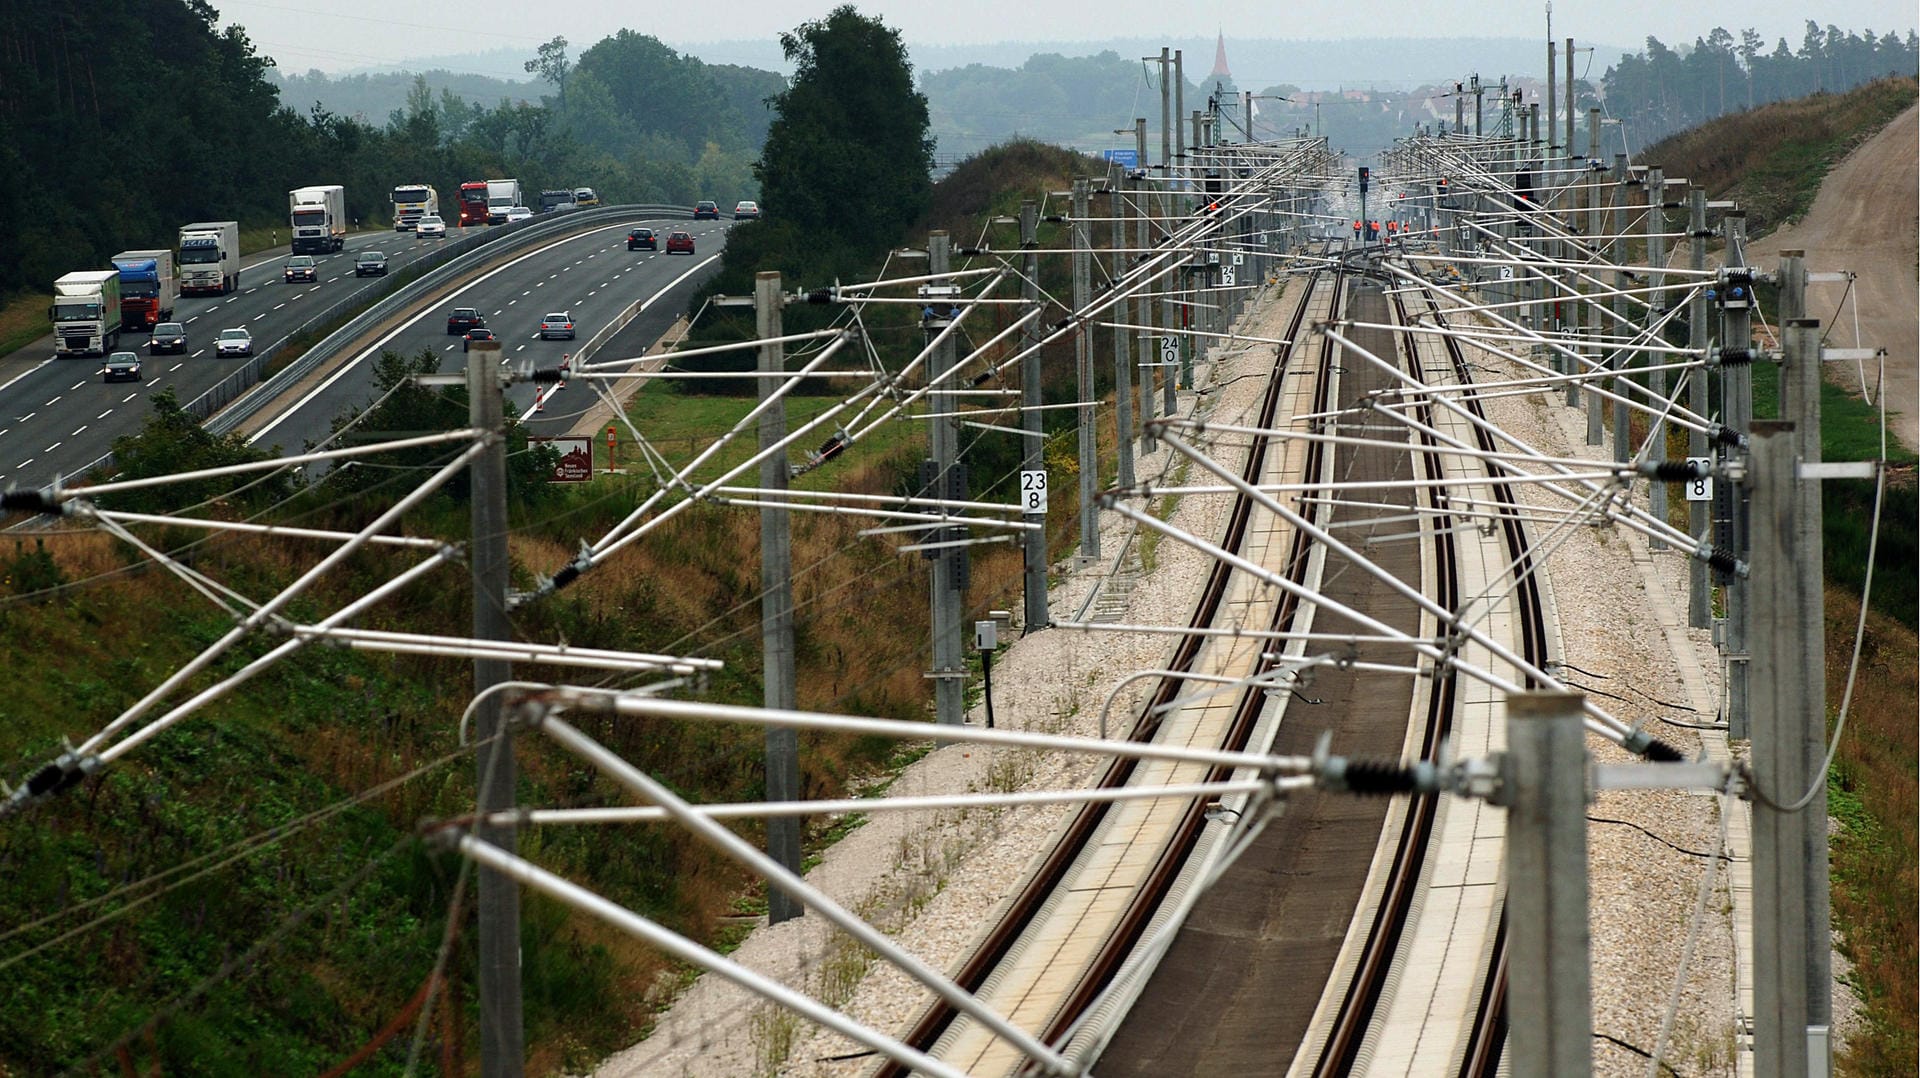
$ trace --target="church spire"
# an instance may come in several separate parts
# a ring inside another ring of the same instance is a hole
[[[1231,79],[1224,43],[1224,35],[1222,30],[1217,37],[1216,56],[1212,70],[1208,77],[1210,79]]]

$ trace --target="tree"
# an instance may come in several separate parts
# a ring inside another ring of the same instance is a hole
[[[566,84],[571,68],[567,56],[568,40],[563,36],[557,36],[538,47],[536,59],[524,62],[523,68],[526,72],[539,75],[541,79],[553,85],[559,100],[564,103]]]
[[[114,463],[121,479],[133,479],[215,468],[270,459],[278,453],[255,447],[241,434],[216,435],[206,430],[181,404],[171,386],[149,397],[153,413],[140,432],[113,440]],[[252,508],[264,507],[289,496],[294,486],[284,473],[262,474],[211,479],[128,491],[102,498],[105,507],[126,511],[163,512],[226,497]]]
[[[917,219],[931,202],[932,149],[926,97],[915,89],[911,65],[898,32],[846,5],[781,37],[783,51],[796,70],[788,88],[776,98],[776,116],[754,171],[770,213],[794,224],[802,235],[824,236],[859,251],[875,252],[893,243],[905,227]]]

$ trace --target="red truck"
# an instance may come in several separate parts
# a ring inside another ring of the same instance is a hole
[[[484,181],[462,182],[459,191],[459,226],[464,227],[471,225],[485,225],[487,221],[488,184]]]

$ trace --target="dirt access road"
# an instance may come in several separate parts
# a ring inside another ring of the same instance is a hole
[[[1845,283],[1810,283],[1807,292],[1807,314],[1822,321],[1829,347],[1854,347],[1852,304],[1858,303],[1860,345],[1887,348],[1886,389],[1890,428],[1910,449],[1920,449],[1920,275],[1915,270],[1920,261],[1920,105],[1909,109],[1855,150],[1828,175],[1805,219],[1749,245],[1753,264],[1771,269],[1783,250],[1805,250],[1808,272],[1851,271],[1857,275],[1846,310],[1840,307]],[[1834,363],[1827,378],[1858,393],[1860,384],[1852,364]],[[1870,385],[1875,373],[1870,364],[1865,372]]]

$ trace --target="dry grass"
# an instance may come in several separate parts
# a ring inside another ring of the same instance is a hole
[[[1854,965],[1853,980],[1867,1007],[1868,1032],[1848,1045],[1844,1060],[1846,1074],[1904,1076],[1915,1074],[1920,997],[1915,994],[1920,962],[1916,909],[1920,909],[1920,887],[1916,883],[1916,862],[1920,861],[1916,761],[1920,759],[1920,688],[1916,684],[1920,647],[1913,632],[1889,618],[1873,615],[1869,619],[1847,731],[1830,777],[1830,808],[1840,828],[1832,847],[1833,911],[1844,935],[1843,948]],[[1837,588],[1827,591],[1827,680],[1830,709],[1837,713],[1851,655],[1859,606],[1857,598]]]

